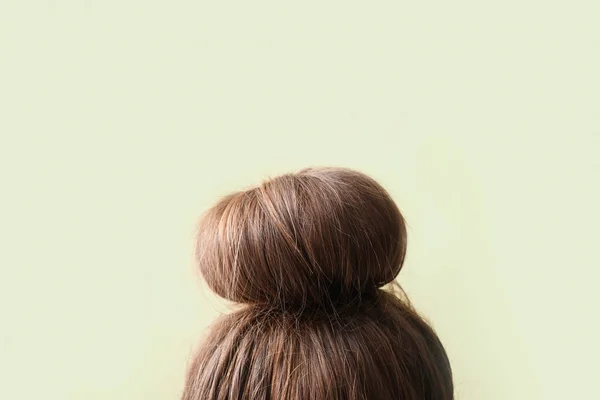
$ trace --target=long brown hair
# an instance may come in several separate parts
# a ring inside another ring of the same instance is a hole
[[[382,288],[394,281],[402,267],[406,250],[407,236],[403,217],[388,193],[373,179],[359,172],[341,168],[309,168],[296,173],[279,176],[251,189],[226,196],[206,213],[200,224],[197,245],[197,260],[201,273],[212,290],[222,297],[240,303],[240,309],[219,319],[214,325],[191,364],[182,400],[366,400],[453,400],[453,385],[450,365],[443,346],[432,329],[415,311],[405,296]]]

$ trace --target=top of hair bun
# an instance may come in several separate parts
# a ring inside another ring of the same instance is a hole
[[[316,307],[350,303],[393,281],[401,270],[406,250],[406,229],[402,215],[389,195],[375,180],[360,172],[343,168],[320,167],[304,169],[296,173],[281,175],[251,189],[226,196],[209,210],[201,221],[198,233],[196,255],[201,273],[212,290],[222,297],[240,303],[258,304],[273,308]]]

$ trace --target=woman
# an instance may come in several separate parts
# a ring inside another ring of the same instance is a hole
[[[205,214],[200,224],[197,246],[197,260],[201,273],[212,290],[224,298],[240,304],[239,309],[217,321],[191,364],[182,400],[296,400],[300,399],[319,400],[453,400],[453,385],[450,365],[443,346],[432,329],[415,311],[400,290],[383,290],[384,286],[393,283],[402,267],[406,250],[407,236],[403,217],[388,193],[376,181],[361,173],[343,168],[309,168],[296,173],[279,176],[254,188],[226,196]]]

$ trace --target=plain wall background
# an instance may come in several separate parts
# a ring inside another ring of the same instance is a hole
[[[198,216],[224,193],[258,183],[263,178],[311,165],[339,165],[359,169],[378,179],[394,196],[410,224],[409,256],[400,280],[421,312],[433,322],[447,348],[454,367],[458,400],[478,400],[595,398],[597,394],[600,327],[598,318],[600,163],[600,2],[596,1],[507,1],[367,2],[341,1],[265,2],[113,0],[30,1],[2,0],[0,4],[0,399],[178,399],[187,361],[203,330],[225,307],[202,288],[192,266],[193,233]]]

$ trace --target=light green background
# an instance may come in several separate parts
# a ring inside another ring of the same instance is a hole
[[[342,165],[368,172],[390,189],[410,224],[409,257],[400,279],[419,309],[433,322],[448,350],[455,372],[458,400],[576,399],[598,397],[600,332],[598,318],[600,159],[600,2],[594,1],[304,1],[300,2],[151,0],[58,1],[0,0],[0,326],[0,399],[177,400],[188,358],[206,325],[225,307],[200,287],[192,266],[192,237],[198,215],[222,194],[260,182],[264,178],[310,165]]]

